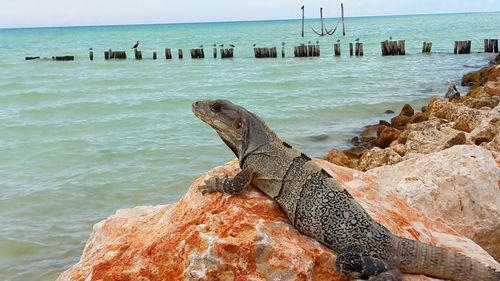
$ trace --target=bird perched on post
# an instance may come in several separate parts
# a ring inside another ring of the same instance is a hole
[[[203,45],[200,45],[199,48],[203,48]]]
[[[361,39],[358,38],[354,40],[356,41],[357,42]]]
[[[232,44],[228,45],[232,48],[234,48],[236,46]]]
[[[131,48],[133,49],[137,49],[139,45],[139,41],[135,42],[137,43]]]

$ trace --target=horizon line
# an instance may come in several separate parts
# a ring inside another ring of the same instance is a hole
[[[0,30],[30,29],[60,28],[75,28],[98,27],[107,27],[130,26],[164,25],[171,25],[194,24],[206,24],[229,23],[259,22],[280,21],[301,20],[299,18],[283,18],[279,19],[259,19],[237,20],[209,21],[211,20],[204,21],[194,22],[185,21],[187,22],[169,22],[143,23],[145,22],[137,23],[128,23],[106,24],[71,25],[47,26],[32,26],[10,27],[0,27]],[[500,12],[500,11],[481,11],[477,12],[446,12],[426,13],[404,14],[371,15],[349,16],[344,18],[359,18],[382,17],[405,16],[414,16],[437,15],[469,14],[484,13],[496,13]],[[341,17],[324,17],[324,19],[335,19]],[[316,18],[306,18],[306,20],[317,19],[321,19],[318,17]]]

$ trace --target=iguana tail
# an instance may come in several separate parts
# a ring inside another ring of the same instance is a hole
[[[449,280],[458,281],[500,281],[500,271],[494,269],[470,258],[460,253],[454,253],[442,248],[430,245],[414,240],[407,239],[394,236],[393,242],[394,250],[399,256],[399,268],[402,273],[409,273],[424,274],[428,276]]]

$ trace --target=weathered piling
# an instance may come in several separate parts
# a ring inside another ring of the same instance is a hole
[[[358,43],[355,43],[355,56],[364,56],[363,45],[364,44],[360,42],[356,42]]]
[[[194,49],[190,49],[191,58],[194,59],[202,59],[206,56],[204,56],[204,52],[203,48],[196,48]]]
[[[471,48],[471,41],[469,40],[465,41],[455,41],[454,44],[454,54],[470,54]]]
[[[112,55],[113,59],[125,59],[127,58],[126,53],[125,51],[116,51],[112,52]],[[142,56],[141,57],[142,59]]]
[[[136,61],[137,60],[142,60],[142,52],[137,50],[138,49],[134,49],[134,53]]]
[[[349,53],[352,58],[353,55],[353,43],[349,43]]]
[[[310,45],[306,45],[294,46],[294,56],[297,57],[319,57],[320,55],[320,49],[319,45],[315,45],[309,44]]]
[[[388,55],[392,56],[397,55],[405,55],[406,51],[405,50],[405,40],[393,41],[386,40],[382,42],[381,43],[381,47],[382,55],[384,56],[388,56]]]
[[[498,39],[484,39],[484,52],[489,53],[498,53]]]
[[[157,58],[157,53],[155,50],[153,53],[153,60],[156,60]]]
[[[33,57],[29,56],[30,57],[25,57],[25,60],[31,60],[40,59],[40,57],[38,56]]]
[[[183,59],[183,50],[182,49],[178,49],[178,57],[179,59]]]
[[[405,47],[405,40],[398,40],[398,54],[401,55],[405,55],[406,52]]]
[[[89,57],[90,61],[93,61],[94,55],[93,51],[89,51]]]
[[[340,43],[335,43],[334,46],[334,55],[337,56],[341,56],[341,50]]]
[[[172,59],[172,55],[171,50],[170,48],[165,48],[165,59]]]
[[[215,46],[213,49],[213,58],[216,59],[217,57],[217,49]]]
[[[271,47],[273,48],[254,48],[254,54],[255,58],[276,58],[277,56],[277,51],[276,47]]]
[[[222,48],[220,49],[221,59],[229,58],[233,58],[234,53],[234,49],[232,48]]]
[[[284,58],[285,58],[285,47],[283,43],[281,50],[281,57]]]
[[[109,50],[104,52],[104,57],[106,60],[113,59],[126,59],[126,52],[124,51],[112,51],[110,48]]]
[[[74,61],[74,56],[53,56],[52,59],[56,61]]]
[[[430,53],[432,48],[432,42],[423,42],[422,53]]]

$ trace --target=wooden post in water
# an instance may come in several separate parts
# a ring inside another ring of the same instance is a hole
[[[284,58],[285,58],[285,47],[283,42],[281,50],[281,57]]]
[[[108,50],[109,54],[109,59],[113,59],[114,57],[114,55],[111,49]]]
[[[490,44],[490,40],[488,39],[484,39],[484,51],[485,53],[489,53],[492,52],[490,46],[491,48]]]
[[[422,53],[430,53],[432,48],[432,42],[423,42]]]
[[[204,53],[203,48],[198,48],[194,49],[190,49],[191,57],[193,59],[203,59],[204,57]]]
[[[399,40],[398,43],[398,54],[401,55],[405,55],[405,40]]]
[[[51,58],[54,60],[57,61],[74,61],[74,56],[56,56]]]
[[[137,50],[138,49],[134,49],[135,59],[138,60],[142,60],[142,52]]]
[[[124,51],[113,51],[112,54],[113,59],[124,59],[128,58],[126,56],[126,52]],[[141,57],[142,59],[142,54]]]
[[[498,43],[498,39],[491,39],[490,42],[492,41],[492,52],[495,53],[499,53]]]
[[[455,41],[454,50],[454,54],[470,54],[471,50],[471,41],[469,40],[465,41]]]
[[[104,56],[105,60],[109,60],[109,56],[110,58],[109,54],[110,56],[109,51],[105,51],[104,54]]]
[[[157,53],[155,50],[153,53],[153,60],[156,60],[157,58]]]
[[[301,37],[304,37],[304,4],[301,8],[302,12],[302,28]]]
[[[90,52],[89,50],[89,57],[90,61],[93,61],[93,57],[94,57],[92,49]]]
[[[349,43],[349,54],[352,58],[353,54],[353,43]]]
[[[216,59],[217,57],[217,49],[215,46],[213,49],[213,58]]]
[[[165,48],[165,59],[172,59],[171,49],[169,48]]]
[[[178,49],[178,57],[179,59],[183,59],[183,50],[182,49]]]
[[[335,43],[334,46],[334,55],[337,56],[341,56],[341,52],[340,43]]]

